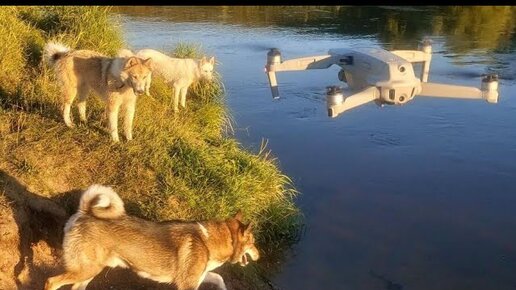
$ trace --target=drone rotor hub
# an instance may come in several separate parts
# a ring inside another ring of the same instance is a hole
[[[329,86],[326,93],[327,99],[327,103],[328,107],[341,104],[344,102],[345,97],[343,93],[341,88],[337,86]]]
[[[271,48],[267,54],[267,64],[269,65],[280,64],[281,62],[281,54],[278,48]]]
[[[495,74],[491,74],[486,76],[482,79],[481,85],[482,97],[490,103],[497,103],[499,94],[498,91],[498,75]]]

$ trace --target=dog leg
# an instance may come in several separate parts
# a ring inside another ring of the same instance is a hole
[[[180,87],[178,85],[174,85],[174,90],[173,107],[173,111],[176,112],[178,111],[179,101]]]
[[[124,131],[127,141],[132,140],[132,134],[133,122],[135,110],[136,100],[136,96],[133,97],[135,98],[132,98],[126,102],[125,106],[124,127]]]
[[[199,246],[195,246],[196,244],[191,242],[191,239],[187,238],[182,246],[178,250],[178,254],[179,258],[177,263],[182,266],[176,273],[176,277],[175,282],[178,290],[198,290],[199,287],[204,280],[206,276],[205,268],[208,261],[208,252],[205,252],[205,255],[199,255],[193,256],[193,253],[199,253],[203,250]]]
[[[65,122],[65,123],[69,128],[73,128],[74,126],[73,122],[71,119],[71,106],[77,94],[77,89],[75,88],[65,87],[63,93],[63,102],[64,100],[63,108],[63,118]]]
[[[116,100],[119,98],[109,98],[108,100],[107,107],[108,117],[109,127],[109,131],[113,141],[115,142],[119,142],[118,127],[118,115],[120,107],[120,101]]]
[[[78,104],[77,104],[79,112],[80,118],[80,119],[82,122],[86,122],[87,121],[86,114],[86,100],[89,88],[85,85],[84,85],[80,87],[79,86],[78,93]]]
[[[207,272],[205,277],[202,283],[212,283],[216,285],[219,289],[223,290],[227,290],[226,286],[223,279],[219,274],[212,272]]]
[[[181,88],[181,106],[184,108],[186,108],[186,99],[187,91],[189,87],[190,86],[186,86],[186,87]]]
[[[150,74],[147,77],[145,87],[145,91],[147,96],[150,96],[150,90],[152,75],[152,73],[148,73]]]
[[[72,287],[71,290],[86,290],[87,285],[91,282],[92,279],[93,281],[93,278],[91,278],[87,280],[79,283],[75,283]]]
[[[79,271],[77,272],[67,272],[63,274],[56,276],[50,278],[46,281],[44,290],[56,290],[65,285],[74,284],[81,284],[92,279],[96,275],[101,271],[91,272],[93,271]],[[79,289],[81,288],[76,288]]]
[[[191,280],[179,282],[181,283],[176,282],[177,290],[198,290],[200,285],[199,283],[198,285],[198,281],[196,281],[189,279]]]

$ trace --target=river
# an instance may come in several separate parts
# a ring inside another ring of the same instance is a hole
[[[506,7],[181,7],[127,7],[120,9],[122,25],[128,45],[133,49],[152,48],[169,52],[180,42],[199,44],[208,55],[215,55],[218,63],[216,70],[222,75],[227,91],[227,104],[236,123],[235,136],[244,146],[256,152],[264,138],[284,173],[291,177],[300,194],[296,201],[305,215],[306,231],[272,280],[282,289],[386,289],[457,290],[516,289],[516,116],[516,35],[516,8]],[[479,86],[482,73],[495,72],[500,75],[500,98],[498,105],[476,100],[439,99],[420,97],[403,106],[378,107],[371,103],[345,113],[333,120],[326,115],[325,86],[337,84],[338,67],[322,70],[278,74],[281,99],[273,102],[264,69],[267,48],[278,47],[284,59],[325,54],[330,48],[368,46],[390,49],[416,49],[418,41],[426,36],[433,40],[433,57],[429,81]]]

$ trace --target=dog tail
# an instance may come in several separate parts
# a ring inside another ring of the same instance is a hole
[[[125,49],[120,49],[117,54],[118,57],[129,57],[134,56],[134,54],[131,50],[127,49],[123,48]]]
[[[44,46],[43,53],[43,58],[45,59],[46,63],[50,65],[50,66],[54,66],[57,61],[63,56],[71,50],[72,49],[63,44],[56,42],[49,42]]]
[[[109,219],[113,219],[125,215],[125,210],[123,201],[112,188],[97,184],[93,184],[81,196],[79,208],[79,212],[92,215],[98,218]]]

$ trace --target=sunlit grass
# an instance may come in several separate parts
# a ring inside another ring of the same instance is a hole
[[[70,129],[65,126],[60,113],[59,88],[52,71],[41,63],[41,50],[46,41],[58,39],[76,49],[92,49],[110,55],[122,47],[122,37],[107,7],[5,7],[0,10],[0,41],[6,44],[0,48],[0,169],[18,178],[36,193],[55,198],[70,211],[74,210],[66,198],[57,198],[61,193],[86,187],[95,182],[113,186],[126,202],[128,213],[154,220],[183,219],[222,219],[232,215],[239,209],[243,210],[246,220],[254,222],[259,245],[266,253],[279,252],[298,240],[302,217],[294,202],[296,192],[290,179],[282,173],[266,148],[254,153],[247,151],[230,135],[232,123],[224,103],[225,91],[221,78],[217,75],[213,82],[200,82],[192,85],[187,97],[187,109],[174,114],[169,106],[173,90],[158,77],[153,78],[150,96],[138,97],[133,141],[114,144],[105,129],[104,104],[93,94],[88,100],[88,123]],[[199,45],[182,43],[170,54],[179,57],[199,58],[203,55]],[[250,275],[257,279],[255,268],[249,267]],[[72,111],[77,118],[77,112],[74,107]]]

